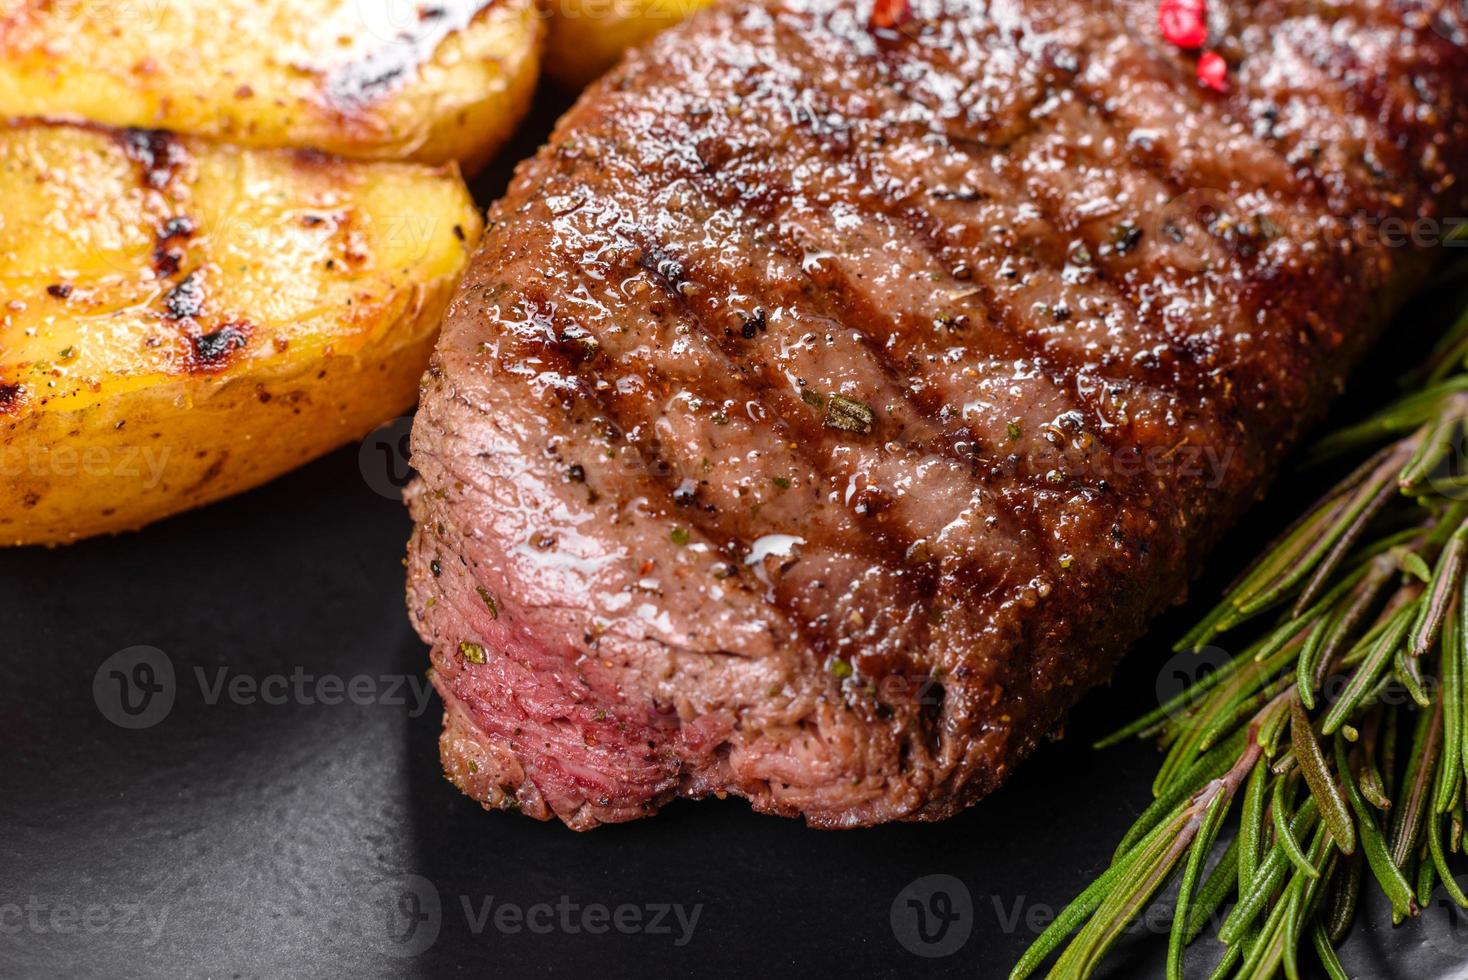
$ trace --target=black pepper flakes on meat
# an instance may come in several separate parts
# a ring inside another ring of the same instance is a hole
[[[751,316],[744,317],[740,332],[742,337],[747,340],[753,340],[758,333],[767,331],[767,319],[764,311],[761,307]]]
[[[1143,236],[1143,229],[1129,222],[1117,227],[1113,233],[1113,248],[1117,255],[1125,255],[1134,250]]]
[[[679,506],[693,506],[697,501],[697,482],[691,479],[685,479],[674,489],[672,496],[675,503]]]

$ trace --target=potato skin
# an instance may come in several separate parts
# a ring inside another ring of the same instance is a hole
[[[111,0],[0,0],[0,118],[31,117],[170,130],[254,147],[300,147],[355,158],[444,162],[457,159],[469,171],[484,163],[507,138],[526,110],[536,81],[545,25],[533,0]]]
[[[548,0],[550,27],[544,62],[545,72],[564,88],[577,92],[614,65],[626,49],[681,21],[694,12],[708,5],[713,0]]]
[[[0,127],[0,336],[0,544],[59,543],[131,528],[254,486],[371,430],[413,404],[444,306],[483,227],[455,166],[351,162],[305,152],[244,150],[155,133],[30,123]]]

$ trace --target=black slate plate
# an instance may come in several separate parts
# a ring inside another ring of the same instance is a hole
[[[0,978],[585,976],[752,975],[1003,977],[1033,936],[1097,871],[1146,799],[1157,755],[1146,744],[1093,753],[1088,742],[1148,706],[1194,664],[1161,653],[1199,604],[1159,625],[1111,688],[1095,693],[1074,718],[1067,740],[1044,749],[996,796],[948,823],[829,834],[753,813],[736,800],[674,805],[654,820],[580,835],[506,814],[487,814],[441,779],[436,748],[439,712],[422,678],[427,656],[403,615],[401,558],[409,524],[396,495],[400,424],[247,495],[124,537],[91,541],[61,550],[0,551],[0,635],[6,667],[0,698]],[[1427,978],[1468,976],[1468,932],[1441,898],[1420,924],[1357,928],[1343,957],[1354,976]],[[1240,534],[1198,591],[1207,595],[1311,493],[1309,481],[1289,481]],[[1110,977],[1159,977],[1165,919],[1130,938],[1107,972]],[[509,160],[530,152],[563,104],[547,96]],[[505,167],[479,183],[486,200],[504,185]],[[1361,918],[1379,924],[1385,913],[1378,901]]]

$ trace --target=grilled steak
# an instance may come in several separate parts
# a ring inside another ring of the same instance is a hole
[[[675,797],[730,793],[825,828],[946,817],[992,790],[1181,591],[1206,547],[1262,490],[1284,451],[1319,414],[1431,259],[1406,242],[1462,211],[1468,162],[1468,57],[1460,4],[1446,0],[1214,0],[1214,44],[1231,62],[1227,94],[1197,83],[1196,59],[1158,36],[1154,0],[918,0],[896,28],[873,28],[864,2],[758,0],[720,5],[634,54],[582,98],[490,214],[490,229],[449,313],[414,429],[409,603],[447,707],[441,750],[449,778],[478,801],[583,828],[647,815]]]

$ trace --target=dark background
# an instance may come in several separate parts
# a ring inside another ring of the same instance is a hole
[[[243,496],[129,535],[61,548],[0,551],[0,642],[6,650],[0,700],[0,977],[342,977],[752,975],[1003,977],[1036,933],[1028,923],[1060,908],[1099,871],[1148,796],[1158,755],[1145,743],[1095,753],[1088,743],[1151,705],[1175,679],[1168,646],[1242,562],[1319,487],[1315,477],[1290,476],[1206,572],[1194,602],[1141,643],[1113,687],[1094,693],[1073,718],[1067,740],[1044,748],[1007,786],[977,808],[943,824],[823,834],[788,820],[754,815],[738,800],[675,804],[655,819],[580,835],[508,814],[486,813],[443,780],[438,766],[438,702],[414,706],[428,658],[405,618],[401,560],[410,522],[394,495],[401,424]],[[1366,908],[1343,957],[1353,976],[1430,978],[1468,976],[1468,931],[1440,899],[1421,922],[1391,930],[1380,902]],[[104,660],[138,644],[155,648],[174,670],[173,707],[150,728],[114,725]],[[221,671],[251,686],[276,676],[367,678],[375,703],[323,704],[313,696],[274,704],[210,692]],[[699,913],[689,939],[669,912],[665,932],[589,934],[580,917],[592,905],[633,906],[645,927],[663,905]],[[1112,977],[1158,977],[1165,939],[1143,933],[1128,941],[1108,970]],[[934,946],[915,940],[910,885],[929,909],[962,916]],[[496,928],[495,908],[552,905],[551,932]],[[548,95],[507,160],[529,154],[564,103]],[[488,201],[507,179],[504,166],[475,184]],[[1203,942],[1194,962],[1201,972],[1214,945]],[[472,920],[488,902],[491,918],[477,931]],[[1396,342],[1388,354],[1409,358],[1412,345]],[[1348,413],[1374,396],[1348,398]]]

